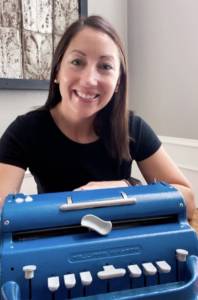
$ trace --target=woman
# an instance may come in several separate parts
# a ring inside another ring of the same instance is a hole
[[[191,218],[195,208],[193,194],[189,183],[165,152],[158,138],[149,126],[140,118],[127,111],[127,71],[125,55],[119,37],[109,23],[99,16],[92,16],[77,21],[70,26],[63,36],[58,45],[53,59],[48,99],[43,107],[19,117],[10,125],[2,137],[0,143],[0,186],[1,204],[8,193],[19,191],[27,166],[35,178],[39,192],[52,192],[78,189],[82,190],[125,186],[130,183],[131,166],[132,160],[136,160],[141,172],[148,183],[158,180],[163,180],[173,185],[183,193],[187,207],[188,217]]]

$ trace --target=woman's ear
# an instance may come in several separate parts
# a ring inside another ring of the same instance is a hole
[[[55,78],[54,81],[54,83],[59,84],[59,82],[57,78]]]
[[[59,84],[59,71],[58,71],[54,74],[55,76],[54,83]]]

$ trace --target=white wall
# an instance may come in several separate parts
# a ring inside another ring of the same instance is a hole
[[[198,27],[198,0],[128,0],[128,51],[130,70],[130,102],[131,107],[145,118],[160,135],[171,136],[186,138],[198,139],[197,121],[198,105],[198,37],[197,33]]]
[[[126,0],[88,0],[88,14],[90,15],[94,14],[96,15],[100,15],[107,19],[114,26],[121,38],[125,46],[125,47],[127,51],[127,13],[128,1]]]
[[[47,92],[45,91],[41,91],[9,90],[0,90],[0,137],[4,131],[11,122],[12,121],[16,118],[16,116],[24,113],[35,108],[36,107],[42,105],[46,100],[47,96]]]

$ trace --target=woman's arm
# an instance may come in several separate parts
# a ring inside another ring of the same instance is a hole
[[[168,155],[161,145],[160,148],[152,155],[148,158],[142,161],[138,162],[138,166],[147,183],[150,183],[154,181],[164,181],[176,187],[182,193],[186,203],[187,209],[187,215],[190,220],[194,213],[196,207],[195,200],[191,185],[179,169]]]
[[[25,172],[25,170],[21,168],[14,166],[8,164],[0,163],[0,207],[2,207],[6,196],[10,193],[15,193],[19,192],[24,176]]]

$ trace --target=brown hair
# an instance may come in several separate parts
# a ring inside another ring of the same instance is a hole
[[[63,56],[71,41],[75,36],[76,34],[86,27],[90,27],[106,34],[112,39],[119,49],[120,57],[120,74],[118,91],[115,92],[111,100],[102,110],[97,113],[94,123],[94,128],[97,135],[103,140],[105,145],[112,157],[116,158],[120,163],[122,159],[129,160],[131,159],[129,151],[128,115],[127,98],[127,67],[125,55],[121,41],[118,35],[112,26],[106,20],[99,16],[90,16],[85,18],[81,18],[70,25],[63,35],[57,47],[53,58],[50,81],[49,92],[47,100],[44,107],[48,109],[55,107],[57,103],[61,101],[61,97],[59,89],[59,85],[54,82],[60,67]]]

